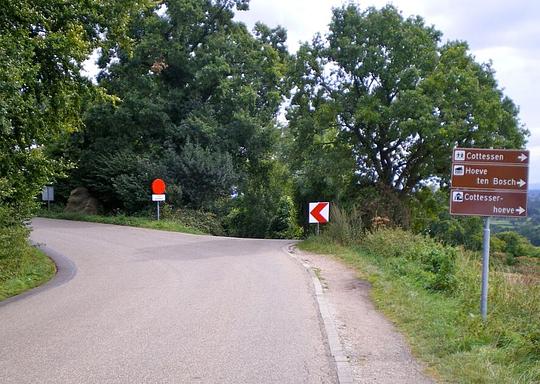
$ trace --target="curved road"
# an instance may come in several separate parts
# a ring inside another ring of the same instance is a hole
[[[321,328],[319,314],[309,276],[302,266],[283,252],[286,241],[252,240],[199,236],[90,223],[41,219],[34,219],[32,239],[70,259],[76,269],[74,276],[64,269],[62,277],[37,292],[0,305],[0,383],[7,383],[233,383],[237,384],[250,383],[336,383],[336,375]]]

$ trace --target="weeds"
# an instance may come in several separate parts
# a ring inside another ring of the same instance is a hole
[[[361,240],[364,234],[364,227],[359,209],[355,207],[349,210],[343,209],[336,204],[332,204],[330,213],[331,221],[327,224],[323,234],[324,237],[332,241],[342,245],[349,245],[357,243]]]

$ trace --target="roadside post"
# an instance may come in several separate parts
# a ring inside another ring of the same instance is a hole
[[[484,216],[482,263],[482,279],[480,309],[483,321],[487,320],[488,285],[489,275],[490,240],[490,221],[492,216],[503,217],[527,217],[527,202],[529,151],[522,150],[489,149],[467,148],[454,148],[452,156],[450,204],[450,214],[455,215]]]
[[[316,229],[316,235],[319,236],[320,234],[320,224],[326,224],[329,220],[329,212],[330,202],[309,202],[309,224],[317,224]]]
[[[47,207],[49,211],[50,209],[50,202],[53,201],[54,201],[54,187],[52,186],[44,186],[42,192],[42,201],[47,201]]]
[[[163,180],[158,178],[158,179],[153,180],[152,185],[151,183],[152,195],[152,201],[155,201],[157,206],[157,219],[159,222],[160,218],[160,202],[165,200],[166,195],[165,194],[166,185],[164,181]]]

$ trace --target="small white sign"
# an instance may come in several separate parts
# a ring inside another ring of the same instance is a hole
[[[152,194],[152,201],[165,201],[165,196],[167,195],[163,194]]]
[[[463,202],[464,200],[464,195],[462,191],[454,191],[453,190],[452,195],[453,202]]]
[[[42,201],[54,201],[54,187],[50,186],[44,186],[42,192]]]
[[[454,160],[457,161],[464,161],[465,159],[465,151],[463,150],[455,150],[454,155]]]
[[[458,165],[454,165],[454,175],[457,176],[463,176],[465,172],[465,166],[460,164]]]

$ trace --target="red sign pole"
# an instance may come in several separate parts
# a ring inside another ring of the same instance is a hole
[[[330,202],[309,202],[308,219],[309,224],[316,224],[316,235],[318,236],[320,233],[320,224],[326,224],[329,220],[329,210]]]

